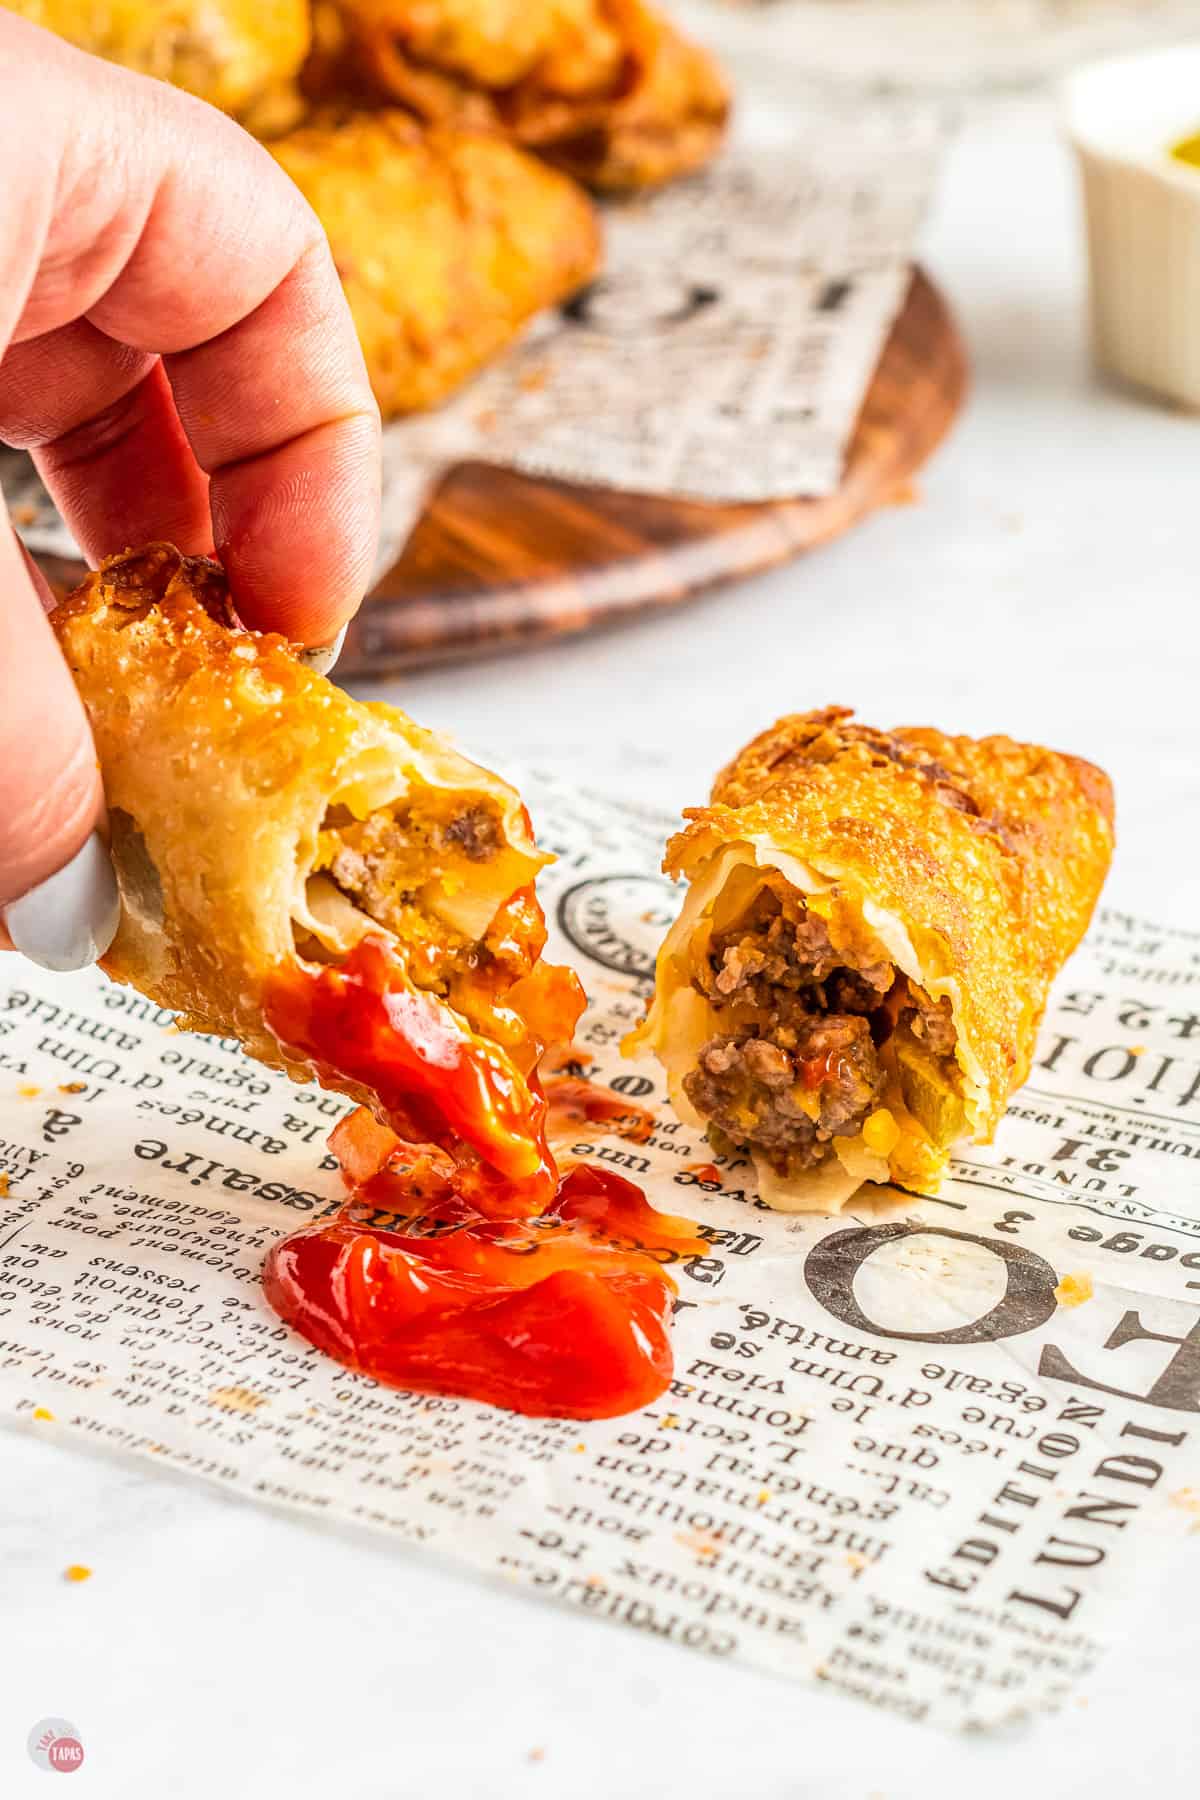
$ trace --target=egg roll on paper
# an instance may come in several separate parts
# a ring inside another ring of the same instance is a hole
[[[234,616],[220,565],[159,544],[108,558],[51,617],[87,709],[105,783],[123,916],[102,967],[201,1031],[238,1039],[249,1054],[301,1081],[316,1079],[360,1101],[403,1140],[437,1147],[453,1160],[461,1191],[485,1212],[539,1212],[554,1192],[535,1065],[547,1040],[569,1037],[584,1000],[575,976],[539,961],[546,934],[533,882],[544,862],[517,791],[390,706],[357,702],[305,666],[285,638],[242,630]]]
[[[950,738],[931,728],[877,729],[854,723],[848,708],[785,717],[747,746],[716,779],[710,806],[685,812],[689,824],[668,845],[664,868],[691,884],[682,909],[659,951],[653,1004],[625,1048],[659,1055],[676,1110],[719,1149],[751,1156],[762,1198],[781,1210],[837,1212],[865,1180],[933,1194],[954,1143],[991,1141],[1011,1094],[1026,1079],[1050,985],[1086,929],[1112,857],[1113,807],[1110,780],[1085,760],[1003,738]]]

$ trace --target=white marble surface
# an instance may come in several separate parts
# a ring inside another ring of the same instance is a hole
[[[906,1800],[911,1794],[1106,1796],[1183,1793],[1200,1647],[1200,1555],[1181,1558],[1166,1588],[1133,1594],[1122,1642],[1077,1704],[1059,1719],[985,1739],[955,1740],[881,1717],[853,1703],[741,1672],[490,1587],[376,1540],[333,1536],[176,1481],[8,1435],[0,1439],[0,1795],[44,1792],[23,1745],[35,1719],[62,1714],[79,1725],[87,1753],[78,1791],[123,1800],[237,1794],[351,1800],[651,1797],[687,1786],[706,1800],[760,1793],[777,1800]],[[744,737],[778,712],[838,699],[882,725],[916,719],[973,732],[1002,728],[1094,755],[1117,779],[1123,842],[1112,897],[1183,924],[1200,919],[1196,673],[1200,424],[1098,386],[1087,369],[1082,321],[1081,250],[1070,171],[1043,103],[991,101],[966,120],[927,233],[927,261],[955,302],[971,347],[976,383],[967,416],[922,480],[919,504],[889,511],[809,561],[650,622],[513,661],[407,680],[398,696],[413,712],[503,756],[529,746],[583,784],[613,786],[674,807],[700,798],[706,777]],[[71,1587],[60,1574],[71,1561],[93,1566],[92,1580]]]

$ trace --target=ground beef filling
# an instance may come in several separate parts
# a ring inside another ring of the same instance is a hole
[[[955,1049],[956,1035],[949,1001],[945,998],[935,1003],[919,990],[909,991],[911,1010],[906,1010],[902,1015],[912,1034],[935,1057],[952,1057]]]
[[[954,1032],[948,1008],[912,991],[888,962],[854,965],[832,944],[824,921],[807,911],[798,895],[762,888],[749,911],[731,928],[713,936],[705,964],[692,979],[727,1027],[703,1045],[695,1068],[684,1077],[684,1090],[719,1141],[741,1150],[752,1148],[781,1176],[793,1176],[829,1160],[835,1137],[856,1135],[879,1100],[884,1078],[876,1049],[900,1022],[939,1056],[954,1047]]]
[[[469,807],[455,818],[440,827],[434,838],[440,845],[449,845],[459,849],[473,862],[487,862],[503,845],[503,831],[500,819],[495,812],[482,804]]]
[[[332,842],[324,868],[332,881],[361,910],[390,929],[397,930],[416,891],[439,861],[464,856],[473,863],[485,863],[504,846],[503,828],[498,812],[482,801],[471,801],[449,819],[427,820],[381,811],[359,822],[352,815],[328,817],[324,826]]]
[[[703,1045],[696,1068],[684,1077],[684,1087],[693,1105],[731,1146],[756,1149],[781,1176],[816,1167],[828,1157],[834,1136],[856,1134],[877,1099],[882,1080],[868,1023],[862,1016],[843,1015],[810,1019],[794,1034],[795,1046],[786,1050],[767,1035],[718,1035]],[[816,1117],[802,1102],[817,1100]]]

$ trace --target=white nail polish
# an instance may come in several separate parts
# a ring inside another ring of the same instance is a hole
[[[311,647],[301,651],[301,660],[316,673],[327,676],[336,664],[345,642],[348,626],[343,626],[333,641],[329,645]]]
[[[94,831],[73,858],[62,868],[3,909],[3,920],[15,948],[41,967],[60,972],[79,970],[95,962],[110,947],[120,920],[120,898],[111,858],[101,835]]]

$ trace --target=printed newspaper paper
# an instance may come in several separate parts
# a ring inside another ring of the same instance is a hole
[[[458,461],[480,459],[581,483],[727,502],[828,494],[839,485],[844,455],[867,386],[910,281],[914,242],[935,171],[941,124],[928,109],[890,104],[856,110],[852,120],[805,106],[801,120],[772,121],[749,107],[744,141],[703,172],[656,195],[605,209],[606,258],[602,273],[573,303],[539,320],[518,346],[439,412],[393,423],[384,434],[385,486],[379,572],[389,568],[403,546],[432,482]],[[26,458],[0,451],[0,481],[15,524],[31,550],[71,556],[73,543]]]
[[[543,879],[555,953],[584,974],[592,1002],[576,1040],[583,1072],[656,1113],[647,1144],[597,1133],[564,1144],[567,1159],[596,1159],[642,1183],[654,1204],[701,1220],[709,1250],[677,1267],[676,1384],[661,1402],[632,1417],[591,1424],[518,1418],[474,1403],[389,1391],[315,1354],[267,1309],[257,1276],[267,1246],[335,1207],[342,1190],[323,1140],[345,1103],[262,1071],[229,1043],[180,1034],[166,1014],[95,973],[57,978],[5,957],[0,979],[0,1405],[7,1422],[213,1482],[250,1500],[373,1529],[575,1608],[701,1651],[825,1684],[910,1718],[979,1726],[1060,1704],[1122,1622],[1120,1603],[1148,1558],[1171,1556],[1200,1514],[1200,1187],[1200,938],[1108,911],[1058,984],[1032,1074],[991,1150],[970,1149],[937,1201],[883,1191],[833,1219],[772,1214],[755,1201],[743,1164],[720,1161],[670,1114],[656,1066],[622,1062],[617,1043],[638,1015],[676,894],[656,870],[668,822],[533,776],[524,785],[544,842],[561,858]]]

